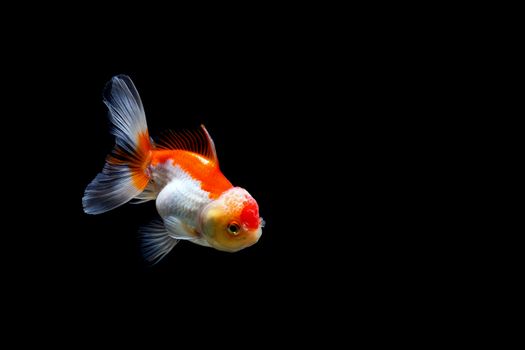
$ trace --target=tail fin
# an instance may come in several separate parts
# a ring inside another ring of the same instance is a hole
[[[129,201],[140,194],[147,186],[149,179],[146,170],[150,160],[150,152],[153,147],[148,132],[144,111],[140,97],[130,77],[123,75],[112,77],[104,89],[104,102],[109,110],[109,117],[113,127],[111,132],[116,138],[116,145],[112,152],[107,158],[103,169],[87,187],[83,199],[84,211],[89,214],[99,214],[115,208]]]

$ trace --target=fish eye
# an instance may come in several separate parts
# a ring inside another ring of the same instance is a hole
[[[230,234],[234,235],[238,235],[240,231],[240,225],[236,222],[232,222],[228,224],[227,229]]]

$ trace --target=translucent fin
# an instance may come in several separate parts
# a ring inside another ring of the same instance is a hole
[[[172,216],[167,217],[163,218],[165,226],[171,237],[176,239],[183,240],[193,240],[199,238],[199,236],[196,231],[191,228],[183,223],[182,221],[177,218]]]
[[[99,214],[115,208],[138,196],[147,186],[149,179],[146,169],[150,160],[150,152],[153,147],[149,136],[143,107],[138,93],[130,78],[123,75],[119,75],[112,78],[104,90],[104,102],[109,110],[109,118],[113,126],[111,133],[116,136],[116,145],[112,152],[107,158],[103,169],[87,187],[83,199],[84,211],[89,214]]]
[[[121,166],[116,166],[106,163],[103,169],[87,187],[83,199],[83,203],[84,211],[88,214],[100,214],[115,208],[125,203],[142,192],[142,191],[135,186],[132,179],[132,173],[128,168]]]
[[[144,109],[139,95],[133,83],[129,77],[125,75],[119,75],[112,78],[106,85],[104,92],[104,102],[109,110],[109,118],[113,125],[111,133],[116,136],[116,144],[124,150],[131,153],[135,152],[137,144],[137,135],[143,133],[147,133],[147,126]]]
[[[218,161],[214,143],[211,137],[205,127],[202,124],[200,129],[193,131],[185,130],[177,132],[169,130],[161,136],[157,143],[158,149],[184,150],[194,152],[204,156],[208,159],[218,164]]]
[[[153,264],[158,263],[164,256],[170,252],[179,241],[178,239],[172,238],[161,220],[158,219],[153,221],[149,224],[140,228],[139,231],[142,240],[141,245],[142,254],[147,261]]]
[[[151,200],[155,200],[157,197],[159,192],[156,185],[151,180],[146,187],[143,191],[143,192],[136,196],[131,200],[130,204],[140,204]]]
[[[164,220],[164,224],[169,233],[170,236],[176,239],[181,240],[187,240],[191,242],[202,246],[211,247],[211,245],[205,240],[203,236],[194,229],[185,224],[181,221],[173,216],[168,217],[163,219]]]

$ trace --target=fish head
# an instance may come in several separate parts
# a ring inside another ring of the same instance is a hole
[[[264,224],[264,220],[259,216],[259,210],[257,202],[246,190],[239,187],[235,187],[226,191],[206,206],[201,212],[200,219],[201,232],[209,244],[214,248],[222,251],[235,252],[255,244],[260,238]]]

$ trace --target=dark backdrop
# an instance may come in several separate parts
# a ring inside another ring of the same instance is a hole
[[[378,52],[356,51],[355,57],[342,56],[337,45],[321,58],[307,50],[283,45],[270,51],[256,48],[246,51],[224,48],[166,54],[153,51],[135,58],[132,52],[92,51],[83,47],[25,67],[11,85],[20,113],[14,131],[29,141],[20,146],[32,166],[19,171],[26,181],[16,206],[23,235],[14,236],[16,248],[7,251],[13,277],[25,292],[37,290],[35,305],[46,309],[66,305],[86,311],[99,310],[105,304],[123,306],[128,312],[143,311],[151,313],[169,308],[199,307],[224,312],[301,316],[316,311],[329,312],[352,308],[356,311],[389,303],[406,281],[407,270],[414,272],[412,238],[402,233],[409,229],[402,184],[405,140],[402,129],[407,125],[399,115],[412,113],[396,70],[386,66]],[[154,203],[127,205],[94,217],[83,213],[81,199],[86,186],[101,169],[113,143],[101,93],[107,81],[119,73],[131,76],[142,98],[151,135],[155,136],[165,129],[195,128],[204,123],[216,144],[222,171],[234,185],[244,187],[256,198],[266,225],[259,243],[233,255],[183,242],[153,268],[143,263],[138,247],[137,230],[155,216]],[[21,116],[31,114],[27,121]]]

